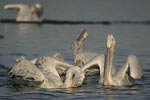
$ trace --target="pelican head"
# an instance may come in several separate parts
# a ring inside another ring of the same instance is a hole
[[[39,4],[38,3],[34,4],[31,8],[31,11],[36,13],[39,18],[43,13],[43,7]]]
[[[75,66],[74,67],[69,69],[67,72],[66,76],[66,80],[65,80],[64,84],[67,88],[70,87],[77,87],[81,86],[84,80],[85,76],[85,74],[79,67]]]
[[[59,60],[64,60],[64,59],[61,53],[58,52],[54,54],[51,56]]]
[[[37,59],[35,63],[35,64],[38,68],[43,70],[44,68],[48,68],[49,70],[48,65],[49,60],[48,57],[41,57]]]
[[[116,42],[114,36],[111,34],[110,33],[107,37],[107,48],[110,48],[115,47]]]
[[[80,34],[80,36],[79,34],[73,44],[72,48],[78,50],[82,49],[82,47],[85,41],[88,37],[88,34],[86,30],[83,30]]]

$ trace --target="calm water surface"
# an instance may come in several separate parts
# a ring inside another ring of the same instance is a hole
[[[0,23],[0,35],[3,35],[5,37],[0,39],[0,100],[19,100],[17,99],[25,100],[51,100],[49,99],[66,100],[79,100],[84,99],[89,100],[93,99],[120,100],[147,100],[150,96],[149,97],[150,91],[150,51],[150,25],[136,24],[118,24],[104,25],[100,24],[92,25],[70,25],[66,24],[62,25],[46,24],[30,24]],[[15,59],[21,56],[25,56],[29,59],[46,55],[51,55],[56,52],[61,52],[63,55],[66,61],[72,63],[72,55],[71,46],[73,41],[77,34],[81,32],[83,29],[87,29],[89,36],[88,40],[85,47],[85,50],[93,52],[102,53],[106,53],[106,49],[105,45],[107,33],[113,33],[116,39],[117,44],[115,53],[114,62],[117,65],[123,65],[126,59],[129,54],[135,54],[139,56],[143,65],[144,73],[145,77],[140,80],[136,80],[136,85],[129,87],[104,87],[98,84],[99,76],[91,76],[86,78],[82,87],[77,88],[63,89],[43,89],[32,87],[13,86],[9,80],[9,78],[6,73],[7,69],[11,66],[16,63]],[[145,20],[150,18],[150,14],[148,14],[148,8],[147,3],[149,2],[145,0],[142,2],[138,0],[136,4],[127,0],[124,5],[120,2],[115,1],[113,2],[109,2],[102,0],[101,2],[94,0],[93,1],[87,0],[87,2],[79,0],[72,2],[63,0],[65,2],[53,1],[55,0],[49,1],[50,0],[41,1],[35,0],[39,2],[44,5],[45,13],[43,17],[47,19],[70,20],[88,20],[92,21],[103,20]],[[0,10],[0,18],[15,18],[15,11],[8,11]],[[7,0],[0,4],[1,7],[9,3],[16,3],[21,1],[13,0],[11,1]],[[25,2],[21,2],[31,4],[36,1],[28,0]],[[113,9],[109,10],[108,5]],[[99,13],[99,8],[100,10],[103,13]],[[87,4],[91,4],[89,8]],[[100,9],[105,7],[107,9]],[[116,10],[118,13],[114,14]],[[121,4],[123,6],[117,6]],[[138,8],[142,6],[142,8]],[[128,5],[128,7],[125,6]]]

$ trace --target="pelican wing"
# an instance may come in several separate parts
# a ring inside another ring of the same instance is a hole
[[[139,78],[143,77],[143,68],[141,63],[138,57],[134,55],[130,55],[128,58],[128,62],[129,66],[130,70],[129,68],[130,72],[130,76],[135,79],[141,79]]]
[[[130,57],[129,55],[127,61],[123,66],[115,75],[116,77],[120,78],[124,78],[126,74],[127,74],[133,78],[134,79],[139,79],[143,77],[143,70],[142,65],[138,57],[134,55],[130,55]]]
[[[62,59],[55,58],[53,57],[54,62],[55,64],[56,70],[57,70],[59,74],[65,74],[69,68],[75,67],[74,66],[68,63]]]
[[[74,66],[64,61],[63,59],[56,56],[55,58],[55,56],[51,57],[52,56],[45,56],[38,58],[35,64],[36,65],[37,65],[39,69],[40,69],[39,65],[43,65],[44,63],[44,66],[49,66],[48,68],[51,67],[56,67],[54,68],[53,69],[57,68],[55,69],[58,71],[54,73],[57,73],[62,74],[66,73],[66,72],[69,68],[74,67]],[[43,68],[45,69],[46,67]]]
[[[11,9],[9,10],[13,9],[11,10],[15,9],[13,10],[18,10],[22,9],[23,11],[23,9],[28,10],[29,8],[27,5],[23,4],[9,4],[7,5],[6,6],[5,4],[4,9]]]
[[[17,62],[17,64],[13,65],[8,71],[8,75],[12,78],[14,78],[18,80],[19,81],[23,80],[23,82],[34,83],[36,83],[41,84],[44,80],[45,78],[42,72],[31,62],[25,59],[20,60],[22,61]],[[29,83],[28,85],[30,85]]]

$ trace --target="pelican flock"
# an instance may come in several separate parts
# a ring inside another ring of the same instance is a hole
[[[110,85],[115,86],[129,86],[134,84],[134,79],[139,79],[143,77],[143,70],[142,65],[139,59],[136,55],[129,55],[126,61],[122,67],[120,68],[114,65],[113,62],[113,57],[115,49],[116,42],[115,38],[112,34],[108,34],[106,43],[107,53],[105,54],[100,54],[83,51],[83,48],[86,40],[88,36],[88,34],[85,30],[79,34],[73,43],[72,48],[73,54],[73,58],[75,65],[69,63],[65,61],[60,53],[57,53],[52,56],[45,56],[37,58],[32,60],[28,60],[24,57],[17,59],[17,63],[12,66],[8,71],[8,75],[14,80],[20,82],[21,84],[25,84],[31,86],[37,86],[43,88],[64,88],[77,87],[82,86],[84,80],[87,72],[87,70],[92,70],[93,67],[98,66],[99,76],[100,74],[99,84],[106,86]],[[65,79],[62,78],[63,73],[65,75]]]
[[[17,22],[39,22],[40,20],[40,18],[43,13],[43,7],[39,4],[37,3],[35,4],[30,7],[28,5],[24,4],[9,4],[4,6],[4,9],[11,10],[15,10],[19,11],[16,19]]]

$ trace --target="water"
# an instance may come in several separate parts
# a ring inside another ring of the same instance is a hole
[[[34,24],[4,23],[0,23],[0,35],[3,35],[5,37],[0,39],[0,100],[15,100],[19,99],[26,100],[28,99],[33,100],[47,100],[51,99],[64,100],[70,99],[75,100],[79,100],[84,99],[88,100],[92,99],[125,100],[134,100],[132,99],[141,100],[147,100],[150,96],[149,97],[150,91],[150,67],[149,69],[150,63],[150,38],[150,25],[140,24],[127,24],[122,23],[106,25],[100,24],[71,24]],[[81,32],[84,29],[88,30],[89,36],[85,49],[92,52],[102,53],[106,53],[106,49],[105,45],[107,33],[113,33],[116,38],[117,45],[115,53],[114,62],[117,65],[122,65],[126,59],[129,54],[135,54],[139,56],[142,62],[145,76],[142,80],[136,80],[136,85],[131,87],[104,87],[98,84],[99,76],[91,76],[86,78],[82,87],[77,88],[63,89],[43,89],[32,87],[13,86],[9,80],[9,78],[6,73],[7,69],[15,63],[15,59],[21,56],[25,56],[29,59],[46,55],[51,55],[56,52],[61,52],[63,55],[66,61],[72,63],[72,57],[71,46],[73,41],[77,34]],[[128,0],[124,1],[116,0],[112,1],[102,0],[101,1],[95,0],[78,0],[74,1],[70,0],[45,0],[41,1],[37,0],[29,0],[23,1],[17,0],[7,1],[1,0],[0,7],[2,8],[5,4],[12,3],[26,3],[31,4],[35,2],[39,2],[44,6],[45,10],[43,17],[43,19],[65,20],[76,21],[104,21],[102,20],[115,21],[113,20],[122,21],[126,20],[129,21],[142,21],[146,20],[150,18],[149,9],[149,0],[131,0],[133,1]],[[0,19],[6,18],[15,19],[16,11],[7,11],[0,9]]]

